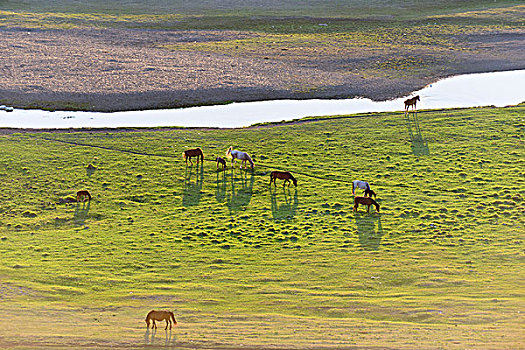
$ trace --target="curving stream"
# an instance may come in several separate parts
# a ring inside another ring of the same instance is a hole
[[[232,103],[232,104],[175,109],[132,111],[107,113],[93,112],[84,112],[29,110],[16,109],[12,112],[0,111],[0,127],[25,128],[74,128],[89,127],[93,128],[112,127],[150,127],[167,126],[231,128],[249,126],[255,123],[289,120],[312,116],[338,115],[371,112],[403,111],[405,97],[387,101],[375,101],[360,98],[341,100],[278,100],[255,102]],[[418,109],[463,108],[493,105],[499,107],[518,104],[525,101],[525,70],[461,75],[441,80],[411,94],[420,96],[421,100],[418,104]]]

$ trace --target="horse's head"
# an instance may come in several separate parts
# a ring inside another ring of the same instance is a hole
[[[420,101],[420,98],[418,94],[415,98],[415,100]]]
[[[293,177],[291,178],[293,183],[296,188],[297,186],[297,182],[296,178]]]
[[[376,202],[374,200],[373,204],[375,205],[377,213],[378,212],[380,211],[380,205]]]

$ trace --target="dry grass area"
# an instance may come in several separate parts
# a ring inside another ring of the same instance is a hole
[[[28,107],[109,111],[175,107],[226,102],[286,98],[344,98],[361,96],[379,100],[402,96],[442,77],[462,73],[517,69],[523,69],[525,29],[520,17],[524,12],[524,6],[507,7],[437,15],[433,14],[403,21],[386,17],[380,19],[337,17],[326,18],[251,16],[242,13],[237,16],[203,16],[175,14],[120,14],[0,11],[0,51],[0,71],[5,78],[0,89],[0,102],[18,107]]]

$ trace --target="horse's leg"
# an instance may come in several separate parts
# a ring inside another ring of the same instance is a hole
[[[169,321],[168,317],[166,320],[165,318],[166,324],[165,330],[167,330],[169,322]]]
[[[154,319],[152,319],[152,329],[155,328],[153,329],[157,329],[157,326]]]
[[[355,203],[353,209],[354,212],[357,211],[358,205],[358,203]]]
[[[370,203],[367,208],[367,213],[369,213],[370,205]]]

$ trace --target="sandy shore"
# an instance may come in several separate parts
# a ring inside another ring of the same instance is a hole
[[[505,70],[525,68],[525,33],[518,32],[462,37],[462,44],[471,50],[450,52],[450,58],[435,53],[436,64],[416,74],[392,71],[385,74],[370,69],[373,65],[393,55],[429,55],[425,53],[391,48],[380,56],[365,50],[361,52],[344,52],[340,54],[308,52],[299,59],[288,52],[263,51],[244,55],[190,50],[169,50],[166,46],[187,42],[220,41],[252,35],[242,32],[212,31],[174,31],[125,29],[33,30],[0,29],[0,68],[4,80],[0,88],[0,102],[18,108],[34,108],[103,111],[135,110],[180,107],[186,106],[275,99],[346,98],[360,96],[379,101],[404,96],[440,78],[456,74]]]

